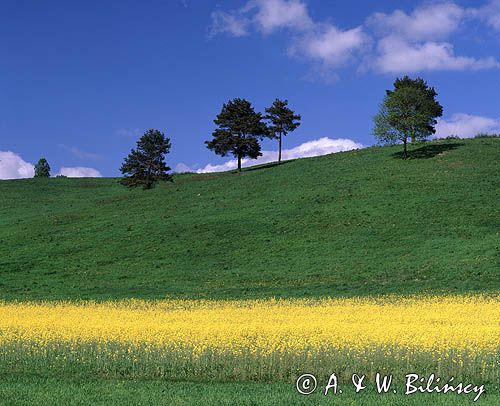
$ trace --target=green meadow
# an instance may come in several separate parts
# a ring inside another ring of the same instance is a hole
[[[246,169],[241,175],[231,173],[175,175],[173,183],[162,184],[150,191],[128,190],[113,179],[31,179],[0,182],[0,298],[8,300],[103,299],[131,298],[246,298],[379,295],[385,294],[492,292],[499,290],[500,179],[498,173],[500,158],[500,138],[443,140],[414,145],[409,161],[400,159],[401,147],[377,147]]]
[[[175,174],[173,183],[159,184],[154,190],[128,190],[115,179],[69,179],[61,178],[0,181],[0,298],[5,301],[104,300],[131,298],[156,299],[168,298],[219,299],[368,296],[394,294],[497,294],[500,290],[500,138],[448,139],[412,145],[409,160],[401,159],[401,146],[377,147],[248,168],[241,173]],[[370,390],[356,395],[351,389],[339,396],[298,395],[289,377],[301,371],[287,371],[287,378],[274,377],[233,379],[231,374],[198,380],[203,371],[189,369],[169,370],[169,361],[141,370],[127,358],[112,362],[96,357],[86,368],[61,356],[18,358],[19,353],[6,347],[0,354],[0,404],[83,404],[202,404],[206,405],[327,404],[459,405],[472,403],[473,395],[405,395],[401,392],[379,395]],[[498,365],[485,375],[489,388],[478,404],[499,404]],[[319,370],[326,374],[331,367],[342,368],[342,360],[327,357]],[[422,365],[405,365],[430,374],[436,364],[426,360]],[[405,373],[405,366],[388,363],[384,370]],[[469,372],[481,366],[472,362],[463,379],[473,379]]]

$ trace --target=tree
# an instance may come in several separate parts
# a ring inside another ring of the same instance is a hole
[[[223,104],[222,110],[214,121],[218,128],[212,133],[213,139],[205,142],[208,148],[213,151],[218,155],[224,156],[231,154],[238,160],[238,172],[241,172],[241,159],[247,157],[254,159],[262,155],[259,140],[265,137],[270,137],[266,124],[262,121],[262,117],[261,113],[256,112],[249,101],[240,98],[236,98]]]
[[[394,83],[394,90],[387,90],[384,100],[380,107],[379,111],[374,118],[374,135],[380,142],[387,143],[403,142],[404,146],[404,158],[407,159],[407,144],[409,139],[412,142],[425,139],[435,132],[436,119],[443,115],[443,108],[436,99],[437,93],[433,87],[429,87],[425,81],[421,78],[412,79],[406,76],[401,79],[398,78]]]
[[[166,137],[162,132],[154,129],[150,129],[141,137],[137,143],[137,148],[132,150],[125,160],[120,170],[124,176],[121,183],[128,187],[136,187],[141,186],[145,189],[150,189],[159,181],[172,181],[171,175],[167,173],[170,169],[164,161],[165,155],[169,153],[171,146],[170,139]]]
[[[35,166],[35,172],[34,177],[37,178],[49,178],[50,176],[50,171],[51,169],[49,165],[47,160],[44,158],[39,159],[39,160]]]
[[[294,131],[300,124],[301,116],[294,113],[291,109],[287,107],[289,101],[283,100],[275,99],[271,107],[265,109],[266,112],[265,119],[270,121],[270,125],[268,126],[270,133],[274,135],[274,138],[278,138],[279,142],[279,149],[278,162],[281,162],[282,142],[282,136],[286,136],[290,132]]]

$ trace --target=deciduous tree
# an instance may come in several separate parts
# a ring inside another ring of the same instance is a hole
[[[418,140],[423,140],[435,133],[435,127],[438,117],[442,116],[443,108],[436,99],[437,93],[433,87],[429,87],[425,81],[421,78],[412,79],[406,76],[394,82],[394,90],[387,90],[386,95],[374,120],[374,135],[380,142],[387,143],[403,142],[404,146],[404,157],[407,158],[407,145],[408,141],[414,142]]]

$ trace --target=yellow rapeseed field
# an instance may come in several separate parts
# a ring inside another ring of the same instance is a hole
[[[104,302],[0,303],[0,345],[15,342],[27,342],[43,345],[54,341],[70,343],[119,343],[147,348],[191,348],[194,354],[207,350],[237,353],[243,351],[264,354],[305,351],[309,349],[336,348],[358,350],[372,346],[405,348],[432,351],[458,350],[496,352],[500,345],[500,296],[396,297],[374,298],[210,301],[185,301],[179,300],[147,301],[135,300]]]

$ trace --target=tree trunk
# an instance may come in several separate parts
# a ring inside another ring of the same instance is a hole
[[[407,151],[407,137],[405,137],[404,140],[404,159],[407,159],[408,156]]]
[[[281,163],[281,158],[282,154],[281,149],[282,151],[282,135],[280,131],[279,138],[279,150],[278,163]]]
[[[238,172],[241,172],[241,155],[238,155]]]

